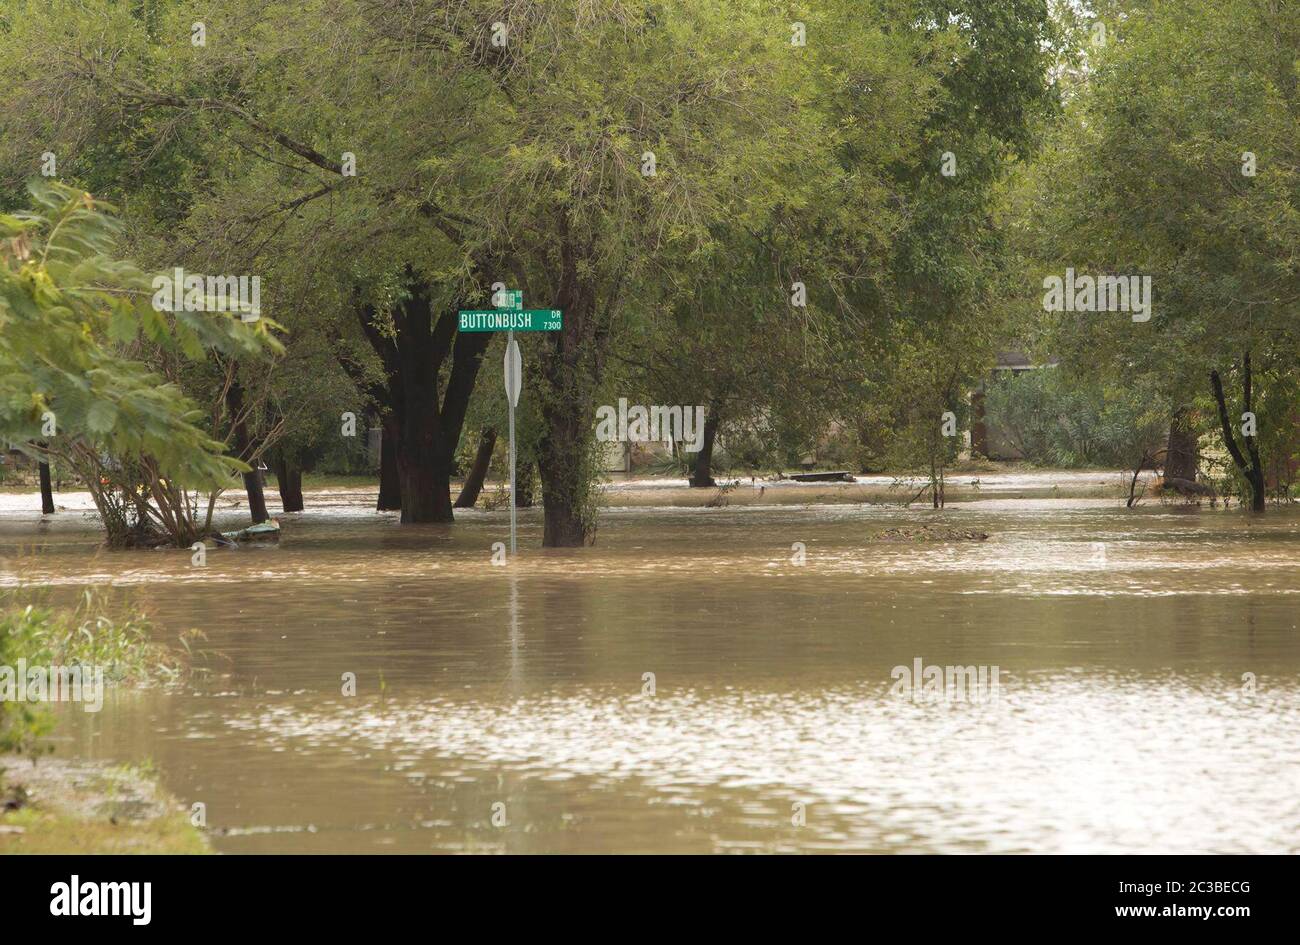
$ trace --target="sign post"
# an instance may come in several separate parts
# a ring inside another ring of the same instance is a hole
[[[558,310],[523,310],[523,292],[519,290],[503,290],[494,294],[495,310],[459,310],[458,330],[464,332],[479,332],[508,331],[508,337],[504,361],[504,381],[509,413],[510,536],[510,554],[512,559],[517,550],[516,505],[517,490],[516,469],[515,411],[522,386],[522,360],[520,350],[514,336],[514,331],[560,331],[563,324],[562,312]]]
[[[512,329],[508,335],[508,339],[504,362],[504,377],[509,409],[509,466],[510,488],[510,552],[512,559],[517,550],[516,535],[516,523],[517,507],[515,419],[515,412],[522,383],[522,363],[520,351]]]

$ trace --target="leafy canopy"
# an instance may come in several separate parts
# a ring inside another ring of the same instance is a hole
[[[0,436],[19,446],[56,436],[81,438],[115,459],[151,455],[176,481],[194,485],[219,485],[243,464],[224,455],[225,447],[197,427],[202,414],[175,385],[167,383],[143,362],[151,350],[168,349],[198,361],[211,351],[252,357],[280,347],[271,334],[275,326],[264,318],[244,324],[234,312],[182,311],[163,314],[152,307],[151,279],[141,269],[112,255],[120,226],[107,212],[113,208],[68,185],[42,181],[31,184],[32,211],[0,215]]]

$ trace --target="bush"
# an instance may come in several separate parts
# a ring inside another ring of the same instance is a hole
[[[1000,429],[1029,463],[1062,467],[1105,467],[1134,468],[1146,450],[1157,447],[1168,427],[1169,414],[1157,397],[1136,387],[1108,387],[1069,375],[1059,368],[1046,368],[999,379],[986,390],[985,422]]]

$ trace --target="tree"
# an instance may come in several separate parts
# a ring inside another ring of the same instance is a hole
[[[209,12],[205,46],[189,44],[190,13],[164,3],[144,11],[106,2],[36,6],[15,19],[3,47],[6,147],[0,166],[29,162],[35,143],[55,139],[70,171],[112,179],[131,195],[137,231],[151,261],[209,271],[260,272],[293,337],[306,325],[375,343],[381,405],[402,487],[403,521],[451,520],[448,467],[486,337],[455,338],[455,309],[481,289],[458,229],[471,221],[451,219],[428,192],[428,174],[412,173],[465,131],[455,101],[469,102],[473,89],[455,89],[425,61],[404,60],[394,45],[422,39],[415,33],[387,35],[398,10],[373,17],[370,3],[352,2],[305,17],[299,4],[228,1]],[[240,364],[232,386],[220,381],[217,390],[243,393],[242,403],[255,421],[273,424],[268,379]],[[304,268],[324,287],[309,294],[326,303],[320,308],[305,306],[287,290],[302,285]],[[326,62],[312,50],[358,43],[368,51],[339,63]],[[384,90],[402,118],[357,98],[357,87]],[[252,423],[241,452],[266,450],[270,429]],[[436,300],[439,312],[420,311]]]
[[[1197,417],[1214,418],[1252,508],[1263,509],[1265,488],[1259,434],[1274,434],[1294,424],[1294,406],[1272,393],[1293,388],[1300,334],[1295,330],[1300,278],[1295,261],[1300,238],[1300,156],[1296,155],[1299,108],[1295,51],[1300,42],[1300,10],[1272,0],[1195,1],[1182,4],[1121,4],[1109,43],[1097,51],[1050,146],[1031,173],[1033,198],[1022,207],[1042,274],[1072,268],[1081,274],[1150,276],[1154,300],[1148,320],[1123,314],[1073,313],[1048,316],[1050,339],[1062,358],[1105,371],[1117,382],[1154,377],[1175,427],[1170,441],[1188,453],[1186,425]],[[1229,410],[1222,380],[1231,365],[1242,390],[1241,415]],[[1245,448],[1234,443],[1238,429]]]
[[[712,405],[711,435],[728,413],[766,412],[783,437],[803,436],[831,416],[831,400],[865,388],[867,338],[904,316],[931,333],[957,322],[986,283],[986,202],[1003,156],[1019,146],[1042,95],[1043,4],[1034,0],[825,4],[802,19],[740,0],[636,6],[605,0],[575,8],[558,0],[473,0],[450,8],[434,0],[354,0],[318,5],[222,0],[207,17],[207,46],[190,46],[186,11],[166,4],[143,11],[97,0],[29,11],[4,42],[4,129],[12,146],[0,151],[0,167],[29,158],[37,141],[58,139],[76,171],[125,181],[151,261],[260,272],[289,331],[291,360],[314,327],[329,338],[354,384],[383,419],[385,472],[381,504],[399,490],[403,521],[450,520],[449,474],[488,335],[457,333],[456,309],[485,303],[495,281],[524,290],[528,305],[565,311],[564,331],[524,342],[541,424],[536,442],[548,545],[582,545],[595,535],[593,409],[617,379],[610,367],[633,338],[653,338],[657,351],[671,350],[675,330],[691,357],[654,357],[663,384]],[[273,397],[264,378],[243,367],[236,377],[257,404],[248,442],[265,449]],[[944,148],[955,149],[963,172],[953,181],[937,174]],[[808,306],[789,305],[796,281],[808,292]]]
[[[740,3],[669,3],[643,10],[612,3],[588,6],[575,25],[567,5],[531,4],[506,21],[509,39],[492,55],[482,87],[499,136],[443,159],[450,207],[460,215],[508,224],[484,237],[502,241],[516,266],[514,286],[565,314],[565,331],[545,340],[541,362],[543,431],[539,448],[547,545],[581,545],[594,537],[592,417],[622,339],[666,308],[669,332],[697,318],[698,351],[716,359],[721,350],[706,337],[764,316],[786,320],[794,281],[821,298],[821,308],[854,324],[853,288],[859,302],[878,302],[870,268],[898,211],[883,181],[934,94],[952,36],[915,26],[914,13],[834,4],[799,23]],[[696,397],[713,402],[715,419],[725,400],[744,398],[697,360]],[[481,180],[481,187],[454,193],[452,181]],[[730,337],[724,358],[746,342]],[[746,249],[768,265],[747,265]],[[694,296],[707,303],[692,313],[688,299]]]
[[[137,267],[112,256],[120,228],[91,195],[59,183],[33,183],[34,211],[0,215],[0,435],[21,445],[44,437],[46,454],[57,456],[82,472],[114,541],[128,539],[115,525],[127,526],[127,507],[137,516],[129,524],[136,533],[163,527],[174,542],[185,543],[199,534],[193,523],[176,519],[192,506],[186,490],[223,488],[231,472],[248,468],[225,454],[225,446],[196,426],[201,414],[179,388],[149,369],[138,357],[148,348],[176,351],[196,361],[215,351],[254,357],[277,347],[266,319],[247,325],[234,312],[176,311],[168,317],[152,307],[150,280]],[[129,494],[119,497],[101,474],[109,464],[150,473],[140,481],[131,481]]]

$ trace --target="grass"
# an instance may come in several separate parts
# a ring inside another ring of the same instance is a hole
[[[211,852],[203,835],[189,824],[182,812],[143,824],[116,825],[108,822],[88,822],[79,817],[28,808],[0,817],[0,854],[199,854]],[[22,832],[3,831],[4,827],[21,828]]]
[[[108,766],[47,760],[37,765],[24,765],[16,776],[10,772],[10,795],[25,799],[22,807],[0,813],[0,854],[146,854],[202,854],[212,852],[203,833],[192,825],[186,813],[159,786],[151,766]]]
[[[191,642],[203,635],[197,630],[182,634],[176,647],[154,642],[152,626],[143,612],[101,588],[87,588],[72,609],[56,610],[44,604],[41,592],[9,592],[0,596],[0,666],[16,667],[21,659],[29,666],[83,667],[102,671],[105,683],[142,688],[176,683],[190,673]],[[50,730],[48,714],[39,703],[0,701],[0,751],[27,753],[39,750],[40,740]]]
[[[190,642],[202,635],[197,631],[189,631],[179,636],[180,647],[164,646],[153,641],[153,628],[146,615],[123,598],[116,598],[105,588],[93,587],[86,589],[73,608],[59,611],[45,605],[39,597],[24,603],[15,592],[0,596],[0,652],[10,659],[25,658],[29,665],[77,665],[102,667],[107,680],[139,687],[176,682],[189,671]]]
[[[41,703],[0,702],[0,752],[17,752],[0,756],[0,853],[207,853],[207,842],[159,785],[151,766],[110,767],[90,762],[56,759],[45,755],[52,748],[43,738],[50,730],[52,715]],[[153,628],[143,612],[100,588],[86,589],[74,607],[57,610],[46,605],[40,593],[12,592],[0,596],[0,666],[14,667],[21,658],[30,666],[79,666],[101,668],[106,682],[135,687],[175,684],[190,673],[190,641],[200,635],[196,630],[182,634],[178,647],[155,642]]]

